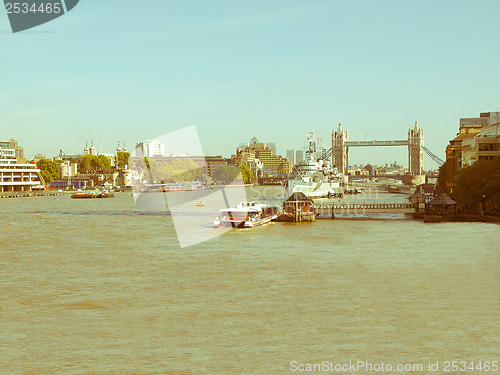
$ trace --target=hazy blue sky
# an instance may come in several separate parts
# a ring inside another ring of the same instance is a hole
[[[340,120],[353,140],[378,139],[406,139],[408,127],[417,119],[425,130],[425,145],[443,158],[447,141],[457,133],[459,117],[478,117],[480,112],[500,111],[500,21],[500,1],[446,1],[266,0],[212,1],[208,0],[102,1],[81,0],[79,5],[63,17],[29,31],[12,34],[5,11],[0,12],[0,139],[16,138],[30,158],[39,152],[54,157],[62,147],[68,153],[81,153],[86,140],[102,141],[103,152],[113,152],[118,141],[126,140],[128,146],[189,125],[196,125],[206,154],[230,155],[238,144],[256,136],[259,140],[276,143],[279,152],[304,146],[305,134],[314,128],[319,135],[329,136]],[[407,149],[402,148],[357,148],[350,152],[350,163],[382,163],[396,161],[407,166]],[[436,166],[427,157],[426,167]]]

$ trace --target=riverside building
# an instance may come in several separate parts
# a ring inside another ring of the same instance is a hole
[[[137,157],[148,157],[148,158],[164,156],[166,152],[166,148],[164,143],[159,141],[153,140],[154,141],[148,140],[145,142],[141,142],[136,144],[135,152]]]
[[[20,147],[17,141],[13,139],[8,140],[10,141],[0,141],[0,149],[9,149],[14,150],[14,157],[18,159],[20,159],[24,158],[24,148]]]
[[[480,159],[491,159],[500,154],[500,140],[499,136],[500,128],[500,112],[487,112],[480,113],[480,117],[472,118],[461,118],[459,130],[456,137],[450,141],[446,149],[446,187],[453,190],[454,184],[454,180],[459,169]]]
[[[482,128],[480,132],[472,137],[462,141],[462,165],[469,165],[478,160],[490,160],[500,155],[500,123],[489,125]]]
[[[244,164],[251,167],[252,162],[253,163],[258,159],[265,169],[266,169],[280,173],[287,174],[291,172],[293,166],[289,159],[280,155],[275,155],[273,149],[264,143],[259,143],[255,136],[250,142],[250,144],[243,149],[239,148],[236,150],[236,154],[231,156],[231,163],[237,165]]]
[[[29,191],[41,187],[42,181],[40,171],[35,164],[28,164],[22,156],[17,157],[17,155],[23,155],[23,149],[17,145],[16,140],[14,144],[12,140],[5,142],[0,142],[0,193],[8,192]],[[8,148],[13,146],[15,148]]]

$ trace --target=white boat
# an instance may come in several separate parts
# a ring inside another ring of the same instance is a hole
[[[266,224],[278,218],[278,207],[266,204],[261,204],[253,202],[241,202],[241,203],[230,208],[220,210],[221,213],[219,217],[216,217],[213,223],[214,228],[226,227],[243,228],[251,228]]]
[[[313,132],[308,136],[309,144],[309,148],[305,154],[305,160],[294,165],[293,169],[285,183],[286,190],[289,197],[294,193],[301,192],[305,194],[308,198],[332,197],[343,196],[346,190],[347,182],[347,177],[338,171],[338,169],[330,163],[324,155],[320,158],[316,158],[316,145]]]

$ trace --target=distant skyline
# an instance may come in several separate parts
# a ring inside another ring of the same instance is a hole
[[[0,11],[0,140],[17,139],[29,159],[39,152],[52,158],[62,148],[69,154],[82,152],[86,141],[93,140],[99,151],[101,139],[104,153],[114,152],[118,141],[125,141],[130,151],[135,144],[195,124],[205,154],[231,156],[239,144],[255,137],[264,142],[275,142],[279,154],[305,146],[305,136],[312,130],[327,139],[341,121],[351,140],[406,139],[408,129],[417,119],[425,133],[425,145],[443,159],[447,143],[457,133],[461,117],[478,117],[481,112],[500,111],[498,62],[500,53],[498,49],[500,2],[496,0],[470,2],[457,0],[411,2],[398,0],[368,1],[304,0],[202,1],[152,1],[145,4],[120,0],[102,2],[81,1],[75,9],[63,17],[31,30],[12,34],[5,10]],[[350,164],[407,164],[407,148],[360,148],[350,151]],[[426,156],[425,168],[436,168],[436,164]]]

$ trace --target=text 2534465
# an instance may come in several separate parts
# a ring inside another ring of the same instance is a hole
[[[61,4],[60,0],[55,2],[43,2],[40,4],[32,4],[24,2],[7,2],[5,3],[7,14],[15,14],[40,13],[55,13],[57,14],[62,12]]]

